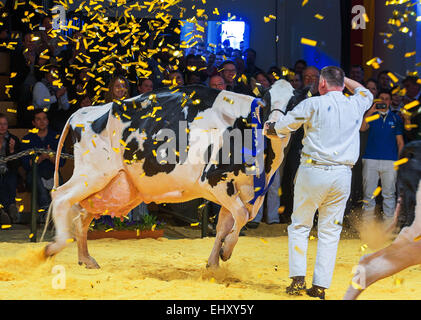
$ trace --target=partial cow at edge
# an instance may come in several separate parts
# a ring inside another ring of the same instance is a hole
[[[64,248],[69,238],[77,239],[79,264],[83,263],[89,268],[99,268],[97,262],[89,254],[87,246],[87,231],[93,218],[105,212],[113,216],[122,217],[141,202],[172,203],[183,202],[198,198],[204,198],[221,205],[218,221],[215,243],[208,261],[208,266],[218,267],[220,257],[225,261],[230,258],[242,227],[255,217],[264,200],[264,194],[255,199],[254,176],[246,173],[250,165],[244,161],[234,162],[232,157],[222,163],[224,146],[232,150],[235,146],[232,139],[222,139],[223,133],[229,133],[234,130],[244,133],[257,118],[261,126],[275,109],[287,112],[307,97],[307,90],[295,91],[287,81],[279,79],[264,95],[262,100],[257,101],[254,97],[198,86],[189,86],[172,89],[161,89],[130,99],[93,107],[82,108],[73,114],[68,121],[60,139],[56,161],[55,186],[46,226],[52,213],[56,232],[54,241],[45,247],[46,258],[56,254]],[[288,136],[283,139],[268,139],[264,154],[264,172],[266,187],[284,158],[283,150],[290,140]],[[64,140],[70,130],[74,140],[74,171],[72,177],[63,186],[58,186],[57,164]],[[176,133],[176,143],[173,151],[176,156],[176,163],[157,162],[157,149],[170,139],[157,139],[164,128]],[[204,132],[212,136],[212,144],[204,145],[197,135]],[[260,107],[254,110],[257,102]],[[186,161],[192,159],[205,161]]]
[[[355,299],[369,286],[377,281],[395,274],[413,265],[421,264],[421,141],[415,141],[406,145],[402,153],[401,158],[407,158],[408,162],[399,167],[397,182],[398,198],[398,204],[395,213],[395,218],[392,227],[399,227],[401,231],[391,245],[383,249],[371,254],[362,257],[356,270],[357,270],[347,291],[344,297],[347,300]]]

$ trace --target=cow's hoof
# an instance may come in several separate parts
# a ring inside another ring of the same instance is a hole
[[[52,257],[54,254],[51,249],[51,244],[49,244],[45,246],[44,251],[44,255],[45,259]]]
[[[96,262],[94,258],[90,257],[83,259],[83,261],[79,260],[78,263],[80,265],[85,264],[85,265],[87,269],[99,269],[100,267],[98,263]]]
[[[229,260],[230,256],[224,256],[224,251],[222,247],[219,252],[220,258],[223,260],[221,261],[227,262],[225,261]]]
[[[209,269],[215,269],[219,268],[219,264],[217,263],[209,263],[209,261],[206,265],[206,268]]]

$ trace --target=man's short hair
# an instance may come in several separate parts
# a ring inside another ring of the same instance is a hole
[[[378,96],[379,98],[381,94],[385,94],[389,95],[392,100],[392,94],[391,90],[381,90],[378,94]]]
[[[7,117],[4,113],[0,113],[0,119],[3,118],[5,118],[7,121]]]
[[[410,82],[414,85],[417,85],[418,83],[419,78],[415,76],[407,76],[402,82],[402,84],[404,84],[408,82]]]
[[[48,119],[48,112],[45,112],[44,109],[38,108],[36,109],[32,112],[32,120],[34,121],[36,116],[41,113],[45,113],[47,116]]]
[[[329,66],[324,68],[323,68],[321,72],[321,77],[323,77],[329,85],[329,86],[342,87],[344,84],[345,73],[344,72],[341,68],[334,66]]]
[[[226,60],[220,65],[219,69],[222,69],[228,64],[231,64],[235,66],[236,68],[236,64],[232,61],[230,60]],[[224,70],[220,70],[222,71]]]

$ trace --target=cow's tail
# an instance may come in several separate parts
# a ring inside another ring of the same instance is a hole
[[[54,178],[54,185],[52,191],[53,192],[58,188],[59,184],[59,164],[61,152],[70,127],[70,117],[67,121],[65,126],[60,137],[56,153],[55,165]],[[43,232],[40,241],[42,242],[44,238],[46,231],[50,221],[53,206],[53,202],[52,201],[49,207]]]
[[[69,118],[64,128],[60,137],[56,154],[55,164],[54,181],[54,185],[53,190],[55,190],[59,185],[59,165],[61,153],[65,140],[69,131],[70,125],[70,119],[72,118]]]

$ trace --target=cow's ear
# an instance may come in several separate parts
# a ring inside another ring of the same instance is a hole
[[[253,91],[254,94],[258,97],[264,97],[264,96],[268,90],[269,89],[265,89],[261,84],[257,83],[256,82],[256,87]]]
[[[300,89],[295,89],[293,93],[295,94],[293,95],[304,99],[308,97],[311,97],[311,88],[312,87],[308,86]]]

